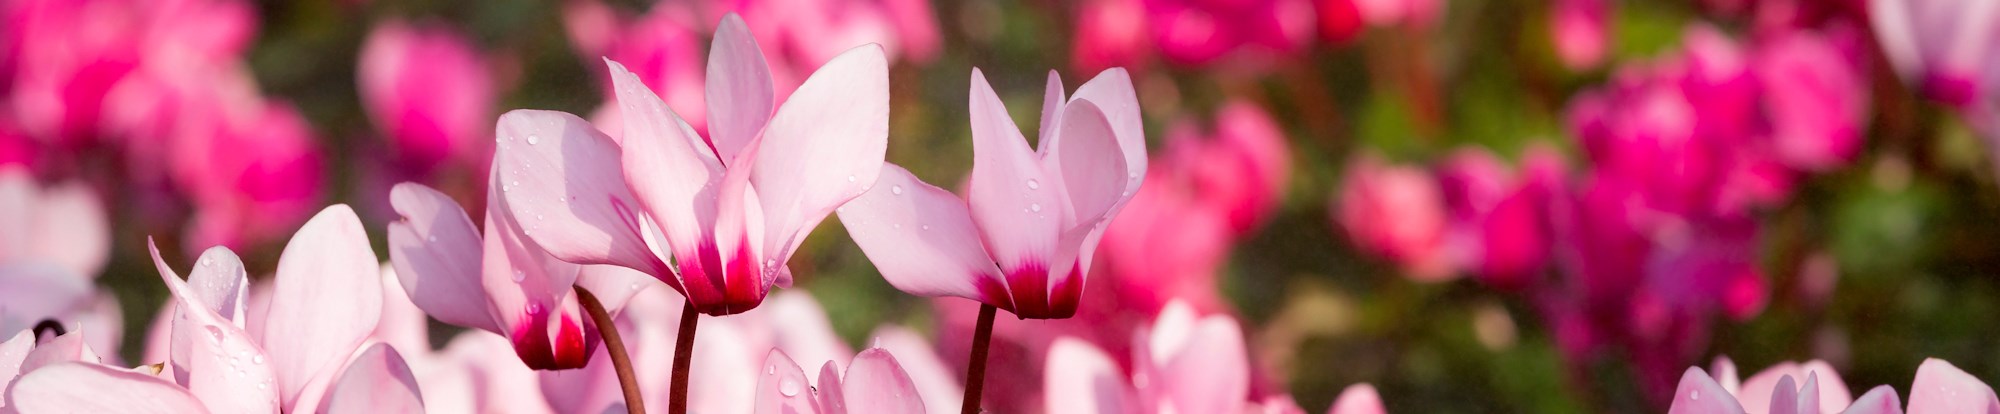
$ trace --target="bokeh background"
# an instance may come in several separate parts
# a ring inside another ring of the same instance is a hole
[[[820,62],[860,42],[883,42],[892,55],[890,160],[935,183],[960,182],[973,157],[966,108],[970,71],[981,68],[1031,138],[1049,70],[1072,89],[1109,66],[1130,69],[1142,103],[1153,164],[1145,188],[1107,235],[1078,321],[1007,321],[1022,327],[1124,339],[1173,297],[1242,320],[1263,393],[1290,393],[1303,407],[1324,407],[1349,383],[1373,382],[1393,410],[1405,412],[1634,412],[1658,410],[1682,369],[1726,355],[1749,372],[1783,360],[1825,359],[1856,387],[1907,383],[1923,357],[1942,357],[1980,378],[2000,378],[1999,195],[1991,146],[1993,64],[1960,77],[1937,49],[1999,57],[2000,18],[1965,24],[1986,35],[1948,42],[1916,34],[1917,51],[1899,52],[1861,0],[1383,0],[659,1],[81,1],[0,0],[0,161],[46,184],[79,183],[102,199],[111,246],[96,283],[114,292],[123,316],[125,360],[136,360],[145,329],[167,296],[145,251],[149,236],[177,263],[216,243],[236,248],[253,274],[268,277],[286,238],[313,211],[332,202],[354,205],[381,249],[391,184],[417,180],[452,194],[477,218],[496,116],[519,107],[593,114],[607,99],[602,55],[630,65],[680,113],[700,125],[700,77],[709,33],[724,11],[744,15],[787,91]],[[885,283],[835,220],[828,220],[791,262],[801,288],[821,301],[841,337],[856,345],[884,321],[914,326],[934,335],[949,362],[962,360],[968,309],[903,294]],[[433,323],[435,344],[458,329]]]

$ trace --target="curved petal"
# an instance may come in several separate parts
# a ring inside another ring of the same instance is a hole
[[[1925,360],[1918,369],[1909,400],[1908,413],[2000,413],[2000,402],[1991,388],[1977,378],[1940,359],[1931,358]]]
[[[839,206],[864,193],[875,184],[886,153],[889,110],[888,68],[885,55],[880,45],[869,44],[850,49],[828,61],[805,80],[778,109],[757,143],[755,166],[750,180],[758,195],[764,218],[764,254],[782,264],[810,231]]]
[[[372,332],[379,321],[381,302],[379,262],[368,242],[362,225],[351,209],[344,205],[334,205],[325,209],[304,225],[286,246],[279,259],[268,312],[260,341],[271,358],[279,379],[278,386],[286,407],[316,407],[325,388],[346,361]]]
[[[1745,412],[1736,399],[1703,371],[1698,367],[1691,367],[1684,372],[1668,411],[1669,414],[1695,414],[1734,413],[1739,414]]]
[[[1053,177],[1046,176],[1039,160],[1007,113],[1004,105],[979,70],[973,70],[969,105],[975,156],[973,169],[969,178],[967,198],[973,221],[977,223],[988,251],[1006,274],[1013,275],[1027,269],[1040,269],[1045,273],[1053,254],[1061,222],[1061,211],[1068,202],[1054,185]],[[1015,292],[1017,302],[1041,302],[1028,295],[1046,292],[1046,275],[1032,275],[1041,282],[1029,286],[1042,286],[1034,292]]]
[[[659,274],[660,262],[640,237],[641,212],[625,182],[617,143],[574,115],[554,111],[514,110],[501,116],[497,126],[498,144],[493,165],[495,181],[488,194],[501,203],[489,203],[489,217],[505,214],[535,225],[525,230],[526,236],[556,258],[573,263],[613,264]]]
[[[72,361],[92,363],[102,363],[101,358],[88,345],[84,339],[86,335],[81,331],[72,331],[40,343],[27,353],[20,364],[19,371],[23,373],[29,373],[46,366]]]
[[[175,385],[155,377],[96,364],[72,362],[53,365],[21,377],[15,383],[7,396],[9,408],[25,414],[95,412],[182,414],[210,412],[195,396]]]
[[[696,133],[632,73],[619,63],[607,60],[624,125],[623,152],[620,160],[623,164],[623,176],[647,215],[658,226],[668,246],[661,246],[658,240],[648,240],[655,252],[668,251],[679,261],[692,260],[715,218],[717,191],[725,172],[721,163]],[[670,273],[652,272],[657,277],[669,277]]]
[[[754,414],[820,413],[808,379],[800,367],[782,351],[773,349],[768,356],[761,371],[763,374],[757,383]]]
[[[29,330],[21,330],[4,342],[0,342],[0,392],[4,392],[21,373],[22,366],[28,353],[32,351],[36,344],[36,338],[33,332]],[[6,407],[4,395],[0,395],[0,408]]]
[[[758,134],[771,119],[774,96],[771,74],[761,50],[744,21],[733,12],[725,15],[716,28],[707,63],[705,86],[707,98],[709,143],[721,160],[731,160]]]
[[[1880,385],[1865,393],[1855,400],[1843,413],[1850,414],[1902,414],[1902,404],[1895,389],[1887,385]]]
[[[459,205],[448,196],[421,184],[401,183],[392,188],[389,201],[401,219],[388,225],[388,253],[402,289],[409,294],[409,300],[426,313],[448,324],[497,332],[501,331],[486,293],[480,281],[482,244],[480,232]]]
[[[946,414],[959,412],[952,402],[963,401],[964,389],[960,382],[960,378],[938,354],[934,347],[921,335],[907,328],[893,325],[884,325],[876,329],[871,335],[873,347],[885,350],[893,355],[915,384],[917,393],[924,400],[929,414]]]
[[[384,342],[400,349],[406,349],[418,352],[428,353],[431,349],[428,333],[428,319],[422,310],[413,303],[409,295],[402,287],[399,276],[391,266],[384,264],[381,268],[383,292],[381,317],[372,336],[376,340]]]
[[[587,265],[580,268],[574,284],[593,293],[611,315],[619,315],[629,301],[638,293],[650,286],[657,286],[656,281],[649,276],[632,269],[617,266],[599,265]]]
[[[774,293],[769,299],[762,316],[769,325],[769,329],[774,333],[776,346],[788,355],[799,355],[794,361],[802,361],[807,365],[822,365],[830,361],[843,366],[848,365],[854,353],[835,331],[826,312],[811,294],[796,289]]]
[[[814,392],[816,399],[815,403],[821,413],[835,413],[842,414],[849,413],[845,390],[839,370],[839,364],[829,361],[822,365]]]
[[[328,388],[327,395],[319,407],[318,412],[331,414],[352,413],[424,413],[424,406],[417,382],[409,366],[395,349],[384,343],[376,343],[368,348],[352,361],[338,379]]]
[[[1837,409],[1848,406],[1852,401],[1851,395],[1845,384],[1829,364],[1823,361],[1815,360],[1802,364],[1790,362],[1781,362],[1755,374],[1743,381],[1735,394],[1748,411],[1751,407],[1768,407],[1774,402],[1773,395],[1778,380],[1788,376],[1796,379],[1811,376],[1818,378],[1817,387],[1813,392],[1817,395],[1817,403],[1822,407]],[[1724,387],[1729,389],[1731,378],[1718,369],[1717,374]]]
[[[1049,351],[1044,388],[1048,414],[1119,414],[1138,412],[1139,402],[1130,387],[1125,382],[1115,362],[1101,350],[1079,339],[1064,337],[1055,340]]]
[[[1363,383],[1351,385],[1344,389],[1329,408],[1328,414],[1385,414],[1386,410],[1376,389],[1370,384]]]
[[[595,334],[584,335],[595,327],[578,312],[576,299],[570,295],[581,266],[559,260],[537,249],[521,236],[524,232],[510,215],[490,215],[487,221],[481,281],[504,330],[498,332],[512,339],[516,354],[531,368],[539,370],[580,368],[586,364],[591,351],[599,342]]]
[[[1052,69],[1047,78],[1040,123],[1039,136],[1046,140],[1058,135],[1057,129],[1062,123],[1062,115],[1066,107],[1067,99],[1062,81],[1058,72]],[[1041,147],[1042,152],[1047,151],[1052,145]]]
[[[913,381],[888,351],[879,348],[867,349],[855,356],[845,375],[841,385],[845,403],[849,413],[880,413],[925,414],[924,402]]]
[[[279,411],[278,364],[267,364],[266,352],[243,331],[242,306],[238,304],[243,296],[245,283],[241,265],[227,249],[216,247],[205,253],[190,276],[193,285],[178,278],[159,256],[158,250],[149,243],[162,278],[177,303],[176,317],[173,322],[170,353],[176,378],[208,407],[225,412],[261,413]],[[238,316],[233,321],[216,312],[216,308],[229,309]],[[234,291],[234,296],[224,303],[212,294]],[[233,289],[216,289],[210,285],[235,285]],[[236,279],[235,283],[218,282],[231,277]]]
[[[1240,327],[1230,317],[1217,315],[1186,322],[1187,326],[1178,329],[1163,327],[1154,333],[1153,348],[1149,350],[1160,365],[1151,377],[1160,385],[1161,396],[1176,406],[1178,412],[1240,412],[1245,402],[1249,401],[1249,361]],[[1178,339],[1160,337],[1175,335],[1175,330],[1181,330]],[[1186,304],[1177,306],[1187,310]]]
[[[1098,224],[1115,212],[1114,207],[1121,206],[1134,193],[1124,187],[1126,166],[1111,125],[1100,109],[1090,101],[1079,101],[1066,107],[1057,135],[1060,139],[1052,141],[1048,149],[1050,159],[1044,159],[1060,176],[1063,191],[1069,203],[1064,219],[1064,229]]]
[[[1113,68],[1104,71],[1082,85],[1070,99],[1071,104],[1080,101],[1088,101],[1097,105],[1110,123],[1125,157],[1125,166],[1127,170],[1127,190],[1136,192],[1143,180],[1148,167],[1146,140],[1140,108],[1130,76],[1123,68]]]
[[[952,193],[919,180],[900,166],[885,164],[876,186],[837,211],[850,236],[888,282],[903,292],[921,296],[957,296],[1011,308],[1010,301],[999,278],[999,270],[981,242],[979,226],[975,225],[965,202]],[[981,290],[990,285],[994,291]]]
[[[1765,412],[1771,414],[1800,414],[1798,403],[1800,399],[1799,389],[1790,375],[1785,375],[1773,386],[1771,394],[1768,398],[1768,408]]]
[[[1914,80],[1922,65],[1919,45],[1911,12],[1912,2],[1897,0],[1872,0],[1868,2],[1868,15],[1884,56],[1898,74],[1906,80]]]

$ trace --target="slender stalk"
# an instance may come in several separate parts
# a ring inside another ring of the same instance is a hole
[[[991,305],[982,305],[981,311],[978,318],[968,366],[965,395],[961,411],[962,414],[972,414],[979,413],[985,368],[987,361],[992,328],[997,309]]]
[[[588,313],[597,326],[622,388],[628,414],[642,414],[646,412],[640,388],[629,356],[613,320],[599,299],[587,290],[579,286],[574,289],[584,310]]]
[[[685,414],[687,410],[687,399],[688,381],[692,356],[694,339],[696,334],[699,314],[689,301],[683,310],[676,342],[668,414]]]

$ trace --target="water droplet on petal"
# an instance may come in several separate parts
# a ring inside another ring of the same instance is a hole
[[[524,271],[518,269],[513,272],[512,281],[516,283],[520,283],[524,281],[526,277]]]
[[[264,357],[261,355],[254,355],[251,359],[252,363],[256,365],[261,365],[264,361]]]
[[[1029,179],[1026,183],[1027,187],[1031,190],[1038,190],[1040,186],[1038,180],[1034,179]]]
[[[209,333],[212,341],[219,344],[224,338],[224,331],[216,326],[211,325],[205,326],[205,330]]]
[[[927,231],[931,229],[931,226],[929,225],[923,225],[920,227],[922,231],[923,230]]]
[[[801,384],[796,379],[787,377],[782,380],[781,379],[779,392],[786,397],[796,396],[800,392]]]
[[[1040,212],[1042,208],[1038,203],[1032,203],[1029,208],[1031,212]]]
[[[893,185],[891,189],[893,195],[901,195],[904,191],[900,185]]]
[[[853,175],[849,175],[847,178],[848,182],[852,183],[857,181],[857,177]]]
[[[210,257],[203,257],[200,261],[200,266],[206,267],[212,265],[214,260]]]
[[[1690,396],[1691,400],[1699,400],[1700,395],[1700,391],[1698,390],[1692,390]]]
[[[428,241],[434,243],[438,241],[437,236],[433,234],[434,235],[429,235],[427,238]]]
[[[767,366],[767,375],[774,375],[775,373],[775,367],[773,366]]]
[[[535,134],[531,134],[527,137],[526,142],[530,145],[535,145],[539,143],[539,136]]]

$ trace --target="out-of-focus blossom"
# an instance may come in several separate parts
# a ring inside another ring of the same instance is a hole
[[[417,307],[443,322],[505,335],[512,340],[519,357],[528,367],[541,370],[581,368],[600,342],[595,322],[586,315],[573,291],[579,286],[590,290],[615,312],[644,277],[614,266],[591,265],[581,266],[557,260],[524,239],[525,225],[507,214],[487,214],[483,237],[459,205],[445,195],[420,184],[406,183],[394,187],[389,199],[403,220],[389,224],[390,254],[400,280]],[[489,191],[488,206],[504,206],[497,192]]]
[[[559,112],[520,110],[501,116],[495,167],[503,214],[511,215],[527,238],[561,260],[581,264],[611,264],[645,272],[683,293],[698,311],[713,315],[735,314],[757,307],[773,285],[789,286],[792,277],[785,263],[808,233],[835,208],[873,186],[886,148],[888,108],[887,64],[880,46],[862,45],[830,61],[780,106],[775,103],[765,62],[742,20],[732,15],[724,18],[709,59],[709,135],[698,135],[624,66],[609,61],[624,127],[620,138],[609,137],[575,116]]]
[[[70,182],[42,188],[27,171],[17,166],[0,166],[0,229],[10,229],[0,233],[0,332],[16,332],[51,318],[69,331],[81,334],[96,348],[115,355],[122,333],[118,304],[108,291],[99,291],[93,284],[110,255],[109,223],[102,205],[93,190],[81,182]]]
[[[1107,228],[1099,253],[1104,255],[1109,285],[1125,301],[1119,307],[1151,314],[1172,298],[1188,299],[1201,309],[1216,309],[1223,305],[1215,286],[1216,272],[1234,243],[1265,222],[1281,202],[1290,172],[1290,155],[1281,130],[1261,109],[1245,101],[1226,104],[1217,114],[1213,135],[1206,135],[1190,122],[1170,128],[1163,158],[1149,167],[1144,185]]]
[[[922,296],[955,296],[982,302],[1030,319],[1059,319],[1074,316],[1098,243],[1107,224],[1140,187],[1147,165],[1139,107],[1128,76],[1122,69],[1110,69],[1082,86],[1072,98],[1065,98],[1058,74],[1051,72],[1043,104],[1040,149],[1032,149],[981,72],[975,68],[971,77],[970,106],[975,161],[963,199],[944,189],[925,183],[897,165],[886,165],[880,183],[838,213],[853,238],[890,283],[903,291]]]
[[[1445,3],[1439,0],[1345,0],[1352,2],[1362,20],[1370,25],[1381,27],[1404,25],[1421,28],[1433,26],[1443,16]]]
[[[771,60],[772,74],[778,97],[783,99],[813,71],[856,45],[873,43],[880,45],[888,58],[924,64],[935,58],[940,49],[942,38],[929,2],[914,0],[757,1],[743,0],[709,0],[700,4],[709,22],[727,13],[740,13],[750,24],[749,29],[762,41],[763,54]]]
[[[692,28],[697,26],[692,12],[673,4],[656,4],[647,14],[628,20],[603,3],[595,1],[565,2],[565,23],[572,41],[588,67],[601,68],[607,59],[622,64],[645,84],[697,132],[708,133],[708,118],[703,86],[706,82],[700,57],[699,34]],[[590,119],[609,136],[622,137],[622,127],[617,120],[618,105],[614,98],[603,106]],[[613,78],[606,77],[601,81],[607,96],[615,97]],[[611,73],[606,69],[595,73]]]
[[[187,245],[219,245],[241,248],[251,243],[281,236],[319,204],[324,161],[309,126],[295,108],[279,102],[248,102],[240,106],[215,108],[213,115],[181,120],[181,132],[170,151],[172,175],[196,209],[185,236]]]
[[[1594,68],[1604,60],[1610,41],[1610,5],[1608,0],[1557,0],[1551,4],[1549,21],[1550,31],[1557,56],[1564,65],[1573,70]]]
[[[1868,99],[1864,74],[1858,69],[1865,66],[1841,49],[1831,35],[1805,31],[1792,31],[1777,35],[1760,46],[1752,64],[1762,89],[1763,103],[1770,125],[1768,145],[1775,156],[1787,166],[1806,171],[1823,171],[1845,165],[1860,152]]]
[[[0,11],[13,29],[5,33],[10,47],[0,47],[0,69],[0,74],[11,75],[10,106],[21,126],[38,139],[70,145],[81,145],[110,129],[110,114],[122,110],[112,96],[136,82],[212,68],[239,56],[255,33],[254,11],[247,4],[235,1],[190,0],[158,2],[128,1],[82,2],[50,1],[16,1],[0,6]]]
[[[1975,0],[1869,0],[1869,13],[1877,39],[1886,58],[1901,77],[1929,98],[1961,108],[1982,108],[1977,111],[1991,117],[1995,92],[2000,90],[2000,70],[1995,70],[1996,63],[2000,63],[2000,10],[1989,3]]]
[[[471,42],[462,35],[444,26],[389,21],[376,27],[362,47],[356,79],[363,105],[377,128],[405,161],[417,168],[428,169],[440,162],[449,161],[467,164],[473,168],[483,167],[487,147],[485,137],[490,135],[490,112],[495,96],[493,80],[485,60]]]
[[[1849,402],[1844,384],[1821,364],[1809,363],[1803,366],[1783,365],[1772,368],[1744,383],[1740,393],[1733,389],[1733,372],[1725,374],[1721,383],[1698,367],[1690,367],[1684,373],[1669,409],[1669,413],[1709,414],[1754,413],[1814,414],[1839,412],[1862,414],[1905,413],[1894,387],[1878,386]],[[1926,359],[1919,368],[1912,384],[1908,412],[1914,414],[2000,412],[2000,403],[1991,387],[1947,362],[1937,359]],[[1725,360],[1719,363],[1718,369],[1734,370]]]
[[[1482,149],[1463,149],[1445,160],[1438,173],[1439,184],[1450,216],[1447,243],[1454,267],[1475,272],[1482,282],[1504,289],[1518,289],[1530,286],[1534,275],[1544,269],[1552,256],[1550,245],[1554,237],[1548,214],[1553,199],[1563,187],[1564,166],[1560,156],[1544,148],[1535,148],[1525,154],[1518,173],[1507,169],[1497,157]]]
[[[1430,173],[1418,167],[1390,165],[1376,156],[1364,156],[1350,161],[1337,197],[1332,203],[1332,215],[1342,226],[1359,249],[1385,257],[1398,264],[1408,276],[1421,281],[1439,281],[1454,277],[1446,244],[1447,220],[1443,197],[1436,181]]]
[[[757,385],[756,412],[791,412],[803,414],[886,413],[915,414],[926,413],[925,404],[911,378],[888,351],[874,347],[855,356],[844,372],[831,361],[823,365],[816,381],[811,381],[797,364],[781,350],[772,350]]]
[[[1784,403],[1782,396],[1789,394],[1800,396],[1812,395],[1817,399],[1811,402],[1821,409],[1810,412],[1814,414],[1843,412],[1854,402],[1853,396],[1837,372],[1826,362],[1817,360],[1809,361],[1802,364],[1788,361],[1774,365],[1739,382],[1733,361],[1725,357],[1717,359],[1713,366],[1713,378],[1750,413],[1760,414],[1780,412],[1768,409],[1775,403]],[[1795,382],[1800,386],[1781,386],[1788,381]],[[1816,389],[1808,390],[1800,388],[1806,385],[1816,385]]]
[[[1313,43],[1316,17],[1308,0],[1265,0],[1234,2],[1187,0],[1097,0],[1079,4],[1078,39],[1071,53],[1080,70],[1094,70],[1122,66],[1144,67],[1145,59],[1157,54],[1172,64],[1184,66],[1206,66],[1229,60],[1264,60],[1296,54]]]

